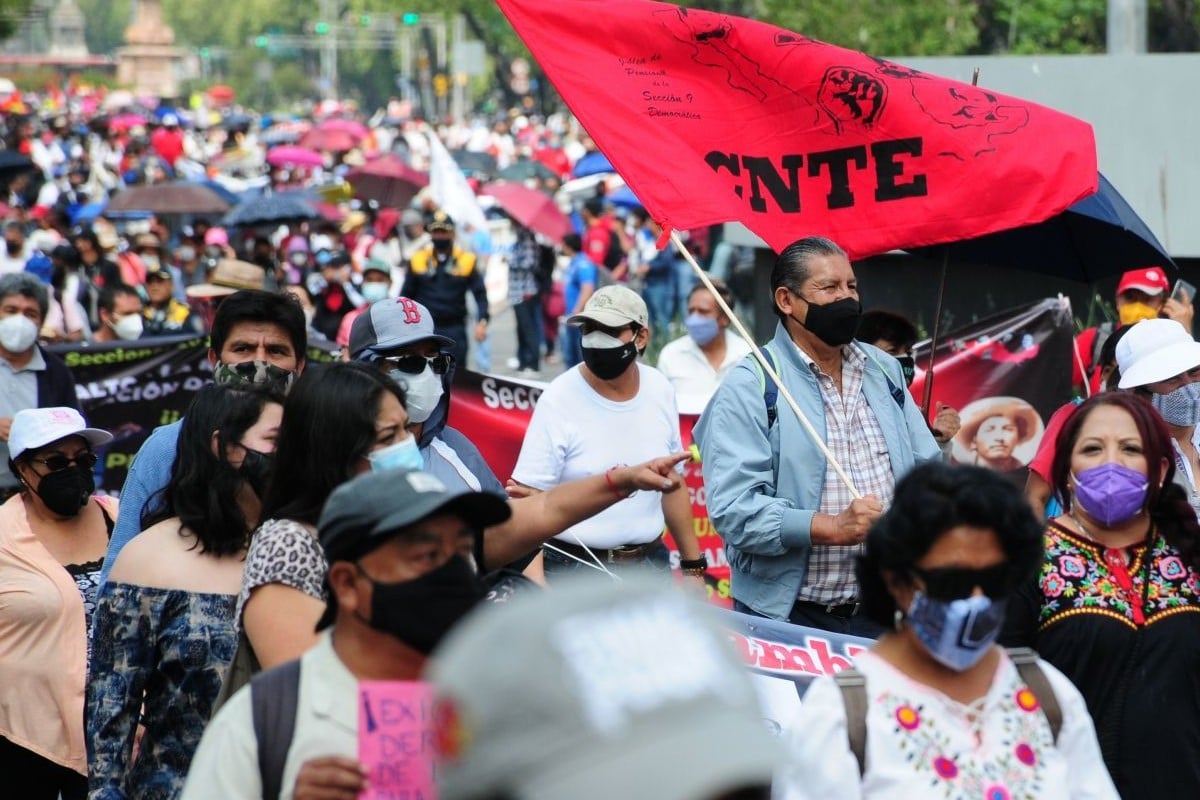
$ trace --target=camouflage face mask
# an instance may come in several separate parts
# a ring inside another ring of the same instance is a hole
[[[263,360],[256,360],[233,364],[217,363],[214,369],[214,380],[217,384],[228,385],[250,384],[257,385],[269,385],[278,391],[286,393],[290,388],[295,376],[294,372],[287,370]]]

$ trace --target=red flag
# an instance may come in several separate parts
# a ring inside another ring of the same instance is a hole
[[[1089,124],[1046,107],[833,46],[753,20],[644,0],[496,0],[576,116],[656,220],[666,228],[688,229],[736,219],[777,250],[806,235],[829,235],[855,258],[899,248],[953,241],[1043,220],[1097,190],[1095,139]]]

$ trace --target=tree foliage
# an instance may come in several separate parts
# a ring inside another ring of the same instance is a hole
[[[890,57],[1008,53],[1103,53],[1106,35],[1106,0],[812,0],[686,0],[686,5],[755,18],[838,45]],[[222,48],[230,54],[217,72],[239,88],[261,95],[267,90],[254,86],[263,58],[273,61],[276,87],[270,94],[281,100],[299,84],[316,76],[316,51],[265,52],[252,46],[254,36],[266,33],[305,34],[319,18],[320,0],[162,0],[165,16],[181,46]],[[468,37],[483,39],[492,58],[499,63],[527,53],[493,0],[338,0],[339,11],[346,20],[383,13],[464,13],[469,19]],[[394,91],[399,54],[383,50],[346,47],[338,60],[343,89],[376,103]],[[1149,0],[1149,47],[1150,51],[1200,50],[1200,0]],[[87,38],[92,52],[111,53],[121,45],[134,0],[76,0],[88,17]],[[30,0],[0,0],[0,10],[26,3]]]

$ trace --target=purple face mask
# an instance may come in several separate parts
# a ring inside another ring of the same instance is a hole
[[[1148,485],[1147,476],[1114,462],[1110,462],[1081,472],[1077,475],[1072,475],[1076,484],[1074,496],[1080,507],[1093,519],[1106,527],[1111,527],[1127,522],[1141,512],[1146,503]]]

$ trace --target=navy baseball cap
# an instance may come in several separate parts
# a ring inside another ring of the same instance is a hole
[[[350,356],[356,360],[369,361],[390,351],[421,341],[430,340],[440,347],[452,348],[456,345],[453,340],[435,333],[432,315],[425,306],[409,298],[399,297],[376,301],[354,320],[349,339]]]

